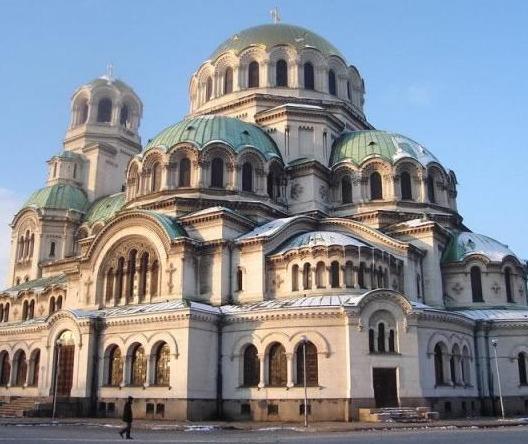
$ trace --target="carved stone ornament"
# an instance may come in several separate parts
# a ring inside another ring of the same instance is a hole
[[[319,194],[321,199],[326,202],[327,200],[328,202],[328,189],[325,185],[321,185],[319,189]]]
[[[501,288],[498,284],[497,282],[494,282],[493,287],[492,285],[491,289],[495,294],[498,294]]]
[[[458,282],[457,282],[453,285],[452,289],[457,295],[461,293],[464,289],[464,287]]]
[[[300,183],[296,182],[294,182],[291,187],[290,192],[290,197],[294,200],[298,200],[303,193],[303,187]]]

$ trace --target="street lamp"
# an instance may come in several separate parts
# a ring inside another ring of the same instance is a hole
[[[52,416],[52,420],[55,420],[56,412],[57,393],[58,385],[58,380],[60,368],[60,362],[62,342],[59,338],[56,343],[57,350],[55,366],[54,384],[53,395],[53,403]]]
[[[308,413],[307,390],[307,383],[306,360],[306,353],[307,337],[303,335],[301,338],[303,345],[303,375],[304,397],[304,427],[308,427]]]
[[[498,363],[497,350],[498,340],[494,338],[491,342],[493,346],[495,361],[497,378],[499,394],[501,410],[501,414],[503,421],[505,418],[505,414],[503,400],[501,385],[501,381],[500,376]]]

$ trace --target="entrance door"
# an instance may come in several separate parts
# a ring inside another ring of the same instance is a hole
[[[373,368],[373,384],[376,407],[378,408],[387,407],[397,407],[398,403],[396,377],[396,368]]]
[[[63,397],[69,397],[71,391],[73,379],[74,356],[75,350],[75,345],[63,345],[60,350],[58,368],[57,395]]]

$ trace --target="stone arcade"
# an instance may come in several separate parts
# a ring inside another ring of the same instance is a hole
[[[312,420],[356,420],[360,407],[393,406],[428,406],[446,415],[492,414],[498,405],[491,339],[496,337],[507,413],[528,412],[526,266],[506,245],[465,228],[456,205],[456,177],[425,146],[397,133],[376,130],[364,117],[364,80],[338,49],[317,34],[297,26],[276,23],[249,28],[230,37],[200,66],[190,81],[190,115],[142,145],[138,131],[142,114],[142,100],[123,82],[107,74],[81,87],[71,97],[71,119],[62,152],[50,158],[47,186],[33,193],[13,219],[9,288],[0,293],[0,398],[8,402],[34,401],[42,413],[49,409],[55,385],[61,413],[119,415],[127,396],[135,397],[135,417],[201,420],[212,418],[297,421],[302,418],[304,368],[301,356],[306,346],[306,375]]]

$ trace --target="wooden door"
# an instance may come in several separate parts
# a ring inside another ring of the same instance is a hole
[[[57,395],[63,397],[69,397],[71,391],[73,379],[74,358],[75,350],[75,345],[62,345],[59,355],[58,370]]]
[[[373,384],[375,400],[377,408],[388,407],[397,407],[398,405],[397,387],[396,376],[396,368],[373,368]]]

